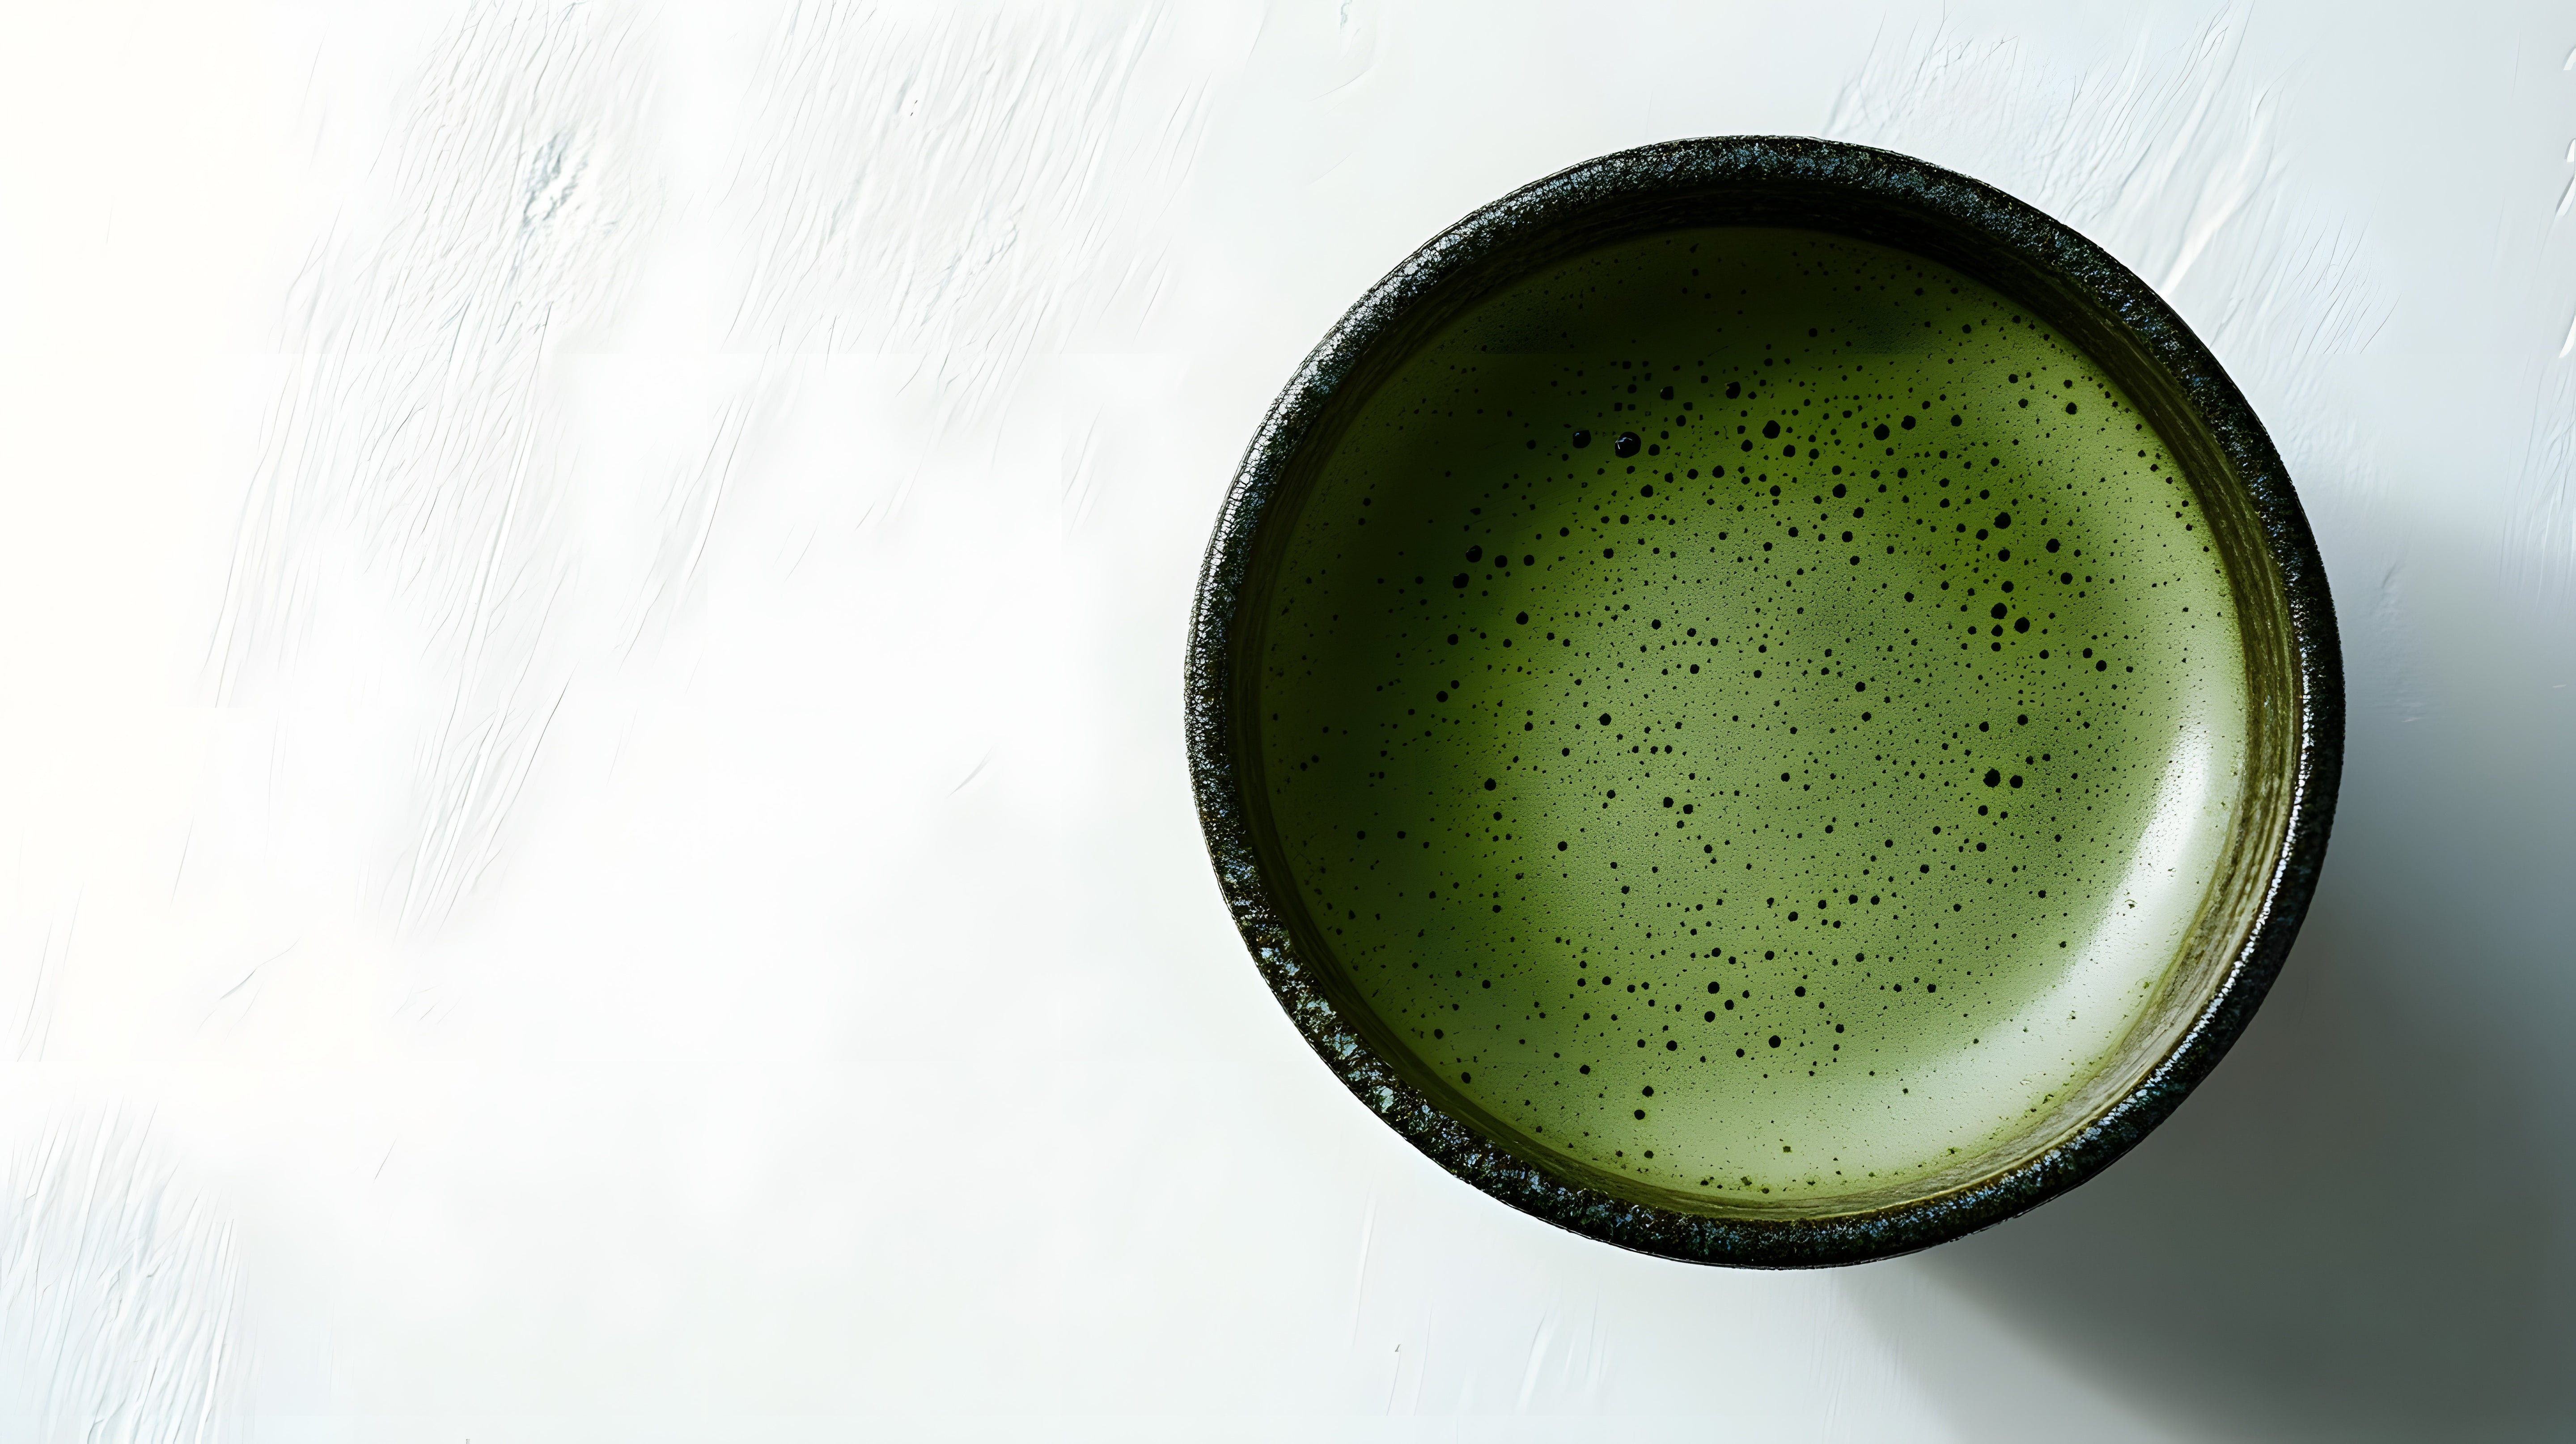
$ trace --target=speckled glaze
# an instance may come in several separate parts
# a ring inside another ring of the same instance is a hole
[[[2325,576],[2296,496],[2262,427],[2206,348],[2141,280],[2073,231],[1992,188],[1890,152],[1799,138],[1718,138],[1653,145],[1575,166],[1478,211],[1430,242],[1364,296],[1299,369],[1256,433],[1220,518],[1201,576],[1187,669],[1188,740],[1199,809],[1221,885],[1258,967],[1304,1036],[1357,1097],[1442,1167],[1511,1205],[1586,1236],[1660,1256],[1736,1266],[1799,1267],[1858,1262],[1936,1244],[2012,1216],[2092,1176],[2168,1115],[2232,1044],[2269,988],[2296,933],[2324,853],[2341,758],[2340,658]],[[2176,454],[2222,545],[2242,622],[2253,730],[2242,823],[2178,969],[2176,1004],[2092,1098],[2044,1121],[2005,1156],[1861,1210],[1807,1215],[1787,1206],[1723,1210],[1571,1167],[1460,1108],[1363,1008],[1281,872],[1260,793],[1242,660],[1257,648],[1266,572],[1283,539],[1264,520],[1288,514],[1362,399],[1440,326],[1519,277],[1606,243],[1680,227],[1732,224],[1803,227],[1894,246],[1955,267],[2048,319],[2124,386]]]

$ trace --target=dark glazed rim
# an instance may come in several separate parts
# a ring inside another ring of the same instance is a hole
[[[1258,969],[1307,1041],[1364,1105],[1446,1170],[1511,1206],[1588,1237],[1649,1254],[1719,1265],[1793,1267],[1852,1263],[1928,1247],[2014,1216],[2097,1174],[2167,1117],[2235,1042],[2276,977],[2305,912],[2324,855],[2341,764],[2343,701],[2338,638],[2326,578],[2306,519],[2264,427],[2206,347],[2144,282],[2078,233],[1997,189],[1898,153],[1804,138],[1727,137],[1666,142],[1581,163],[1480,209],[1429,242],[1365,294],[1302,364],[1256,431],[1220,516],[1200,577],[1186,668],[1187,735],[1197,805],[1220,884]],[[2186,461],[2193,485],[2242,519],[2228,565],[2247,630],[2248,670],[2277,669],[2271,693],[2252,687],[2258,737],[2251,736],[2238,856],[2252,827],[2272,826],[2231,897],[2205,904],[2204,927],[2186,947],[2212,953],[2206,989],[2176,1000],[2188,1023],[2127,1091],[2011,1165],[1895,1204],[1818,1217],[1713,1215],[1612,1195],[1566,1164],[1526,1157],[1443,1107],[1369,1039],[1369,1021],[1348,1008],[1329,953],[1308,941],[1291,884],[1264,875],[1257,756],[1237,717],[1248,674],[1236,661],[1257,646],[1265,518],[1298,502],[1303,482],[1360,399],[1425,338],[1497,286],[1603,244],[1668,228],[1732,224],[1796,225],[1896,246],[1947,263],[2046,315],[2127,387]],[[2271,716],[2266,695],[2289,701],[2294,716]]]

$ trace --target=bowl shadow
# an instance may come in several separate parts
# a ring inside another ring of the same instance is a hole
[[[2576,1008],[2568,861],[2576,767],[2550,739],[2564,709],[2546,700],[2531,707],[2410,716],[2356,709],[2337,833],[2302,936],[2271,997],[2226,1061],[2168,1122],[2097,1179],[2017,1221],[1854,1277],[1854,1297],[1904,1349],[1964,1300],[2147,1418],[2192,1438],[2576,1438],[2576,1125],[2576,1060],[2564,1026]],[[2021,1401],[2008,1385],[1954,1359],[1923,1382],[1982,1437],[2009,1435]],[[2530,619],[2447,665],[2463,679],[2551,629]],[[2461,680],[2453,695],[2493,700],[2503,689]]]

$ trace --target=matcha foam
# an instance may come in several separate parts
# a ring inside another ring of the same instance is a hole
[[[1351,988],[1427,1072],[1532,1148],[1722,1209],[1881,1191],[1940,1174],[2025,1132],[2104,1067],[2175,967],[2227,845],[2247,750],[2247,695],[2236,608],[2192,491],[2154,430],[2101,370],[2032,313],[1936,262],[1858,241],[1799,231],[1728,228],[1667,233],[1590,252],[1486,299],[1404,363],[1363,404],[1315,479],[1276,562],[1249,707],[1276,856]]]

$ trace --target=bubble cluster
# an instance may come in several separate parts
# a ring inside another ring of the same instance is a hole
[[[2102,371],[2040,320],[1956,272],[1895,250],[1805,232],[1732,229],[1667,234],[1590,253],[1484,303],[1405,364],[1370,398],[1325,466],[1276,561],[1253,700],[1271,831],[1309,919],[1357,991],[1430,1074],[1538,1147],[1684,1195],[1833,1197],[1933,1173],[2010,1135],[2079,1085],[2136,1023],[2174,959],[2217,864],[2244,763],[2247,703],[2234,606],[2192,491],[2152,427]]]

